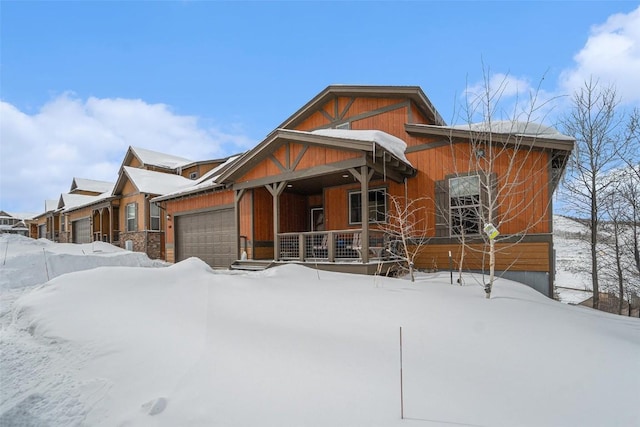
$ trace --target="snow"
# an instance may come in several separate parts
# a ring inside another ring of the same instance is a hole
[[[336,129],[319,129],[311,132],[311,133],[325,136],[371,142],[376,144],[395,156],[398,159],[409,165],[410,164],[405,155],[405,151],[407,146],[405,142],[401,139],[382,131],[376,130],[358,130]]]
[[[61,194],[60,201],[58,207],[64,211],[68,211],[76,209],[82,207],[87,206],[102,200],[107,199],[111,196],[112,190],[109,191],[96,196],[92,196],[79,194],[73,194],[65,193]]]
[[[142,163],[146,165],[152,165],[172,169],[176,169],[194,162],[188,159],[177,156],[158,152],[138,147],[131,147],[131,149]]]
[[[127,175],[132,182],[141,193],[155,194],[160,195],[171,193],[176,191],[193,185],[193,181],[183,177],[180,175],[176,175],[152,171],[127,166],[123,166]]]
[[[574,138],[560,133],[557,129],[539,123],[518,121],[494,121],[490,122],[485,122],[457,125],[451,127],[454,129],[469,130],[477,132],[491,132],[496,133],[511,134],[519,136],[528,136],[541,137],[560,140],[573,141]]]
[[[523,285],[499,279],[489,300],[471,278],[465,286],[450,286],[448,273],[423,274],[415,281],[314,271],[294,264],[251,273],[213,270],[195,257],[165,268],[111,265],[58,275],[42,285],[32,285],[46,279],[22,280],[37,265],[43,265],[43,250],[48,253],[49,270],[59,272],[83,268],[93,256],[130,266],[137,254],[111,248],[107,245],[64,245],[2,236],[0,250],[9,242],[2,278],[12,269],[5,287],[22,293],[5,312],[0,335],[2,392],[0,396],[0,425],[97,426],[127,425],[264,426],[300,425],[309,426],[455,425],[528,426],[553,425],[638,425],[640,421],[640,321],[558,303]],[[400,376],[399,327],[403,335],[404,422],[400,418]]]
[[[73,177],[72,186],[70,191],[77,190],[81,190],[94,192],[99,193],[111,192],[113,190],[114,184],[113,182],[101,181],[89,179]]]

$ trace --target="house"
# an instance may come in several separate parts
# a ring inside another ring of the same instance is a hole
[[[45,200],[44,208],[44,212],[34,216],[31,222],[30,237],[35,238],[44,238],[53,241],[58,241],[57,231],[59,228],[59,217],[54,213],[57,210],[58,200]]]
[[[430,226],[429,243],[416,261],[417,268],[447,268],[450,256],[466,270],[485,271],[489,266],[480,251],[486,243],[482,236],[485,219],[481,214],[483,206],[497,198],[501,203],[492,205],[490,219],[500,228],[501,240],[494,245],[500,251],[495,268],[505,276],[527,284],[551,297],[553,285],[552,197],[575,141],[547,127],[515,126],[488,130],[472,126],[448,126],[421,89],[414,86],[332,86],[327,87],[282,123],[258,145],[191,187],[187,186],[151,199],[166,213],[164,256],[173,263],[195,255],[214,267],[228,268],[232,264],[299,262],[316,268],[371,273],[388,263],[385,237],[380,227],[387,219],[390,197],[420,200]],[[460,239],[465,238],[470,252],[462,259]],[[492,161],[488,175],[479,165]],[[499,147],[501,155],[493,158],[489,154]]]
[[[25,221],[26,220],[31,219],[27,217],[30,215],[15,214],[11,214],[4,211],[0,211],[0,233],[17,234],[25,236],[29,236],[29,228]]]

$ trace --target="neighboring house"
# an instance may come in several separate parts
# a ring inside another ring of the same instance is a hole
[[[230,163],[214,177],[153,199],[167,212],[166,237],[166,260],[176,262],[196,255],[215,267],[228,267],[238,259],[270,262],[298,262],[320,268],[371,273],[384,264],[384,238],[376,224],[386,220],[389,196],[424,199],[423,206],[429,213],[427,221],[432,227],[429,245],[416,263],[417,268],[442,268],[448,265],[449,250],[458,258],[460,228],[471,239],[479,234],[481,225],[469,206],[459,205],[460,199],[477,203],[485,197],[474,183],[481,178],[471,167],[461,176],[452,159],[452,150],[469,151],[470,141],[478,135],[472,129],[447,126],[421,89],[413,86],[329,86],[286,120],[254,148]],[[509,203],[517,203],[522,198],[531,198],[530,209],[524,213],[540,219],[514,247],[497,260],[497,270],[509,270],[507,276],[524,282],[551,297],[553,285],[552,194],[574,145],[572,140],[555,132],[518,135],[530,148],[530,160],[517,171],[536,186],[532,191],[505,196]],[[483,270],[483,258],[468,256],[462,267],[466,270]],[[522,233],[517,221],[512,221],[500,231],[505,235]],[[509,134],[498,132],[491,135],[492,140],[505,143]],[[514,173],[501,164],[497,164],[497,174]],[[454,198],[453,190],[472,193]],[[495,214],[505,220],[510,212],[502,211]],[[443,219],[465,217],[457,224]]]
[[[25,221],[30,219],[29,215],[15,214],[11,214],[4,211],[0,211],[0,233],[17,234],[29,237],[29,228]]]
[[[150,201],[151,198],[178,190],[193,185],[193,181],[178,175],[128,166],[123,166],[112,195],[118,200],[120,213],[118,221],[121,225],[119,233],[120,245],[134,251],[145,252],[150,258],[159,259],[165,259],[165,244],[164,235],[166,216],[157,204]]]
[[[32,221],[32,225],[30,229],[30,237],[37,239],[38,238],[44,238],[53,241],[58,241],[57,229],[59,229],[59,217],[55,213],[59,200],[45,200],[45,207],[43,212],[33,217]]]

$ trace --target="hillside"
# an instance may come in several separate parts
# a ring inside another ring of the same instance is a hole
[[[311,426],[346,425],[386,426],[403,424],[511,426],[570,425],[640,425],[640,394],[640,321],[558,303],[522,285],[498,279],[490,301],[485,299],[482,288],[469,279],[464,287],[448,285],[448,273],[422,275],[416,283],[395,279],[319,272],[293,265],[252,273],[214,271],[195,258],[164,268],[110,266],[63,274],[40,286],[26,285],[8,313],[0,333],[2,392],[0,402],[0,425],[188,426]],[[12,241],[6,263],[13,269],[26,271],[42,260],[40,251],[20,257],[30,242]],[[404,422],[401,418],[399,327],[403,328],[403,364]],[[56,258],[56,262],[81,266],[85,253]]]

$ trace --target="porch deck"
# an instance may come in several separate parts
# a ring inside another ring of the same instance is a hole
[[[356,229],[349,230],[337,230],[317,232],[283,233],[278,234],[277,245],[278,249],[276,260],[238,260],[230,267],[234,269],[253,270],[261,270],[272,266],[294,263],[321,270],[362,274],[379,274],[388,275],[396,269],[399,259],[394,254],[393,245],[384,233],[377,231],[370,231],[367,245],[363,242],[362,230]]]

